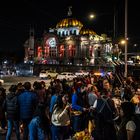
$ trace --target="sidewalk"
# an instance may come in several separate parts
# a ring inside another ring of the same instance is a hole
[[[0,134],[0,140],[5,140],[6,138],[6,132],[5,134],[1,133]],[[15,132],[13,132],[11,138],[11,140],[16,140],[16,136]],[[22,138],[22,132],[21,134],[21,140]]]

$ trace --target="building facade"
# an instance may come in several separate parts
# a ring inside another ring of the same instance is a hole
[[[104,34],[100,36],[96,34],[93,30],[87,29],[86,29],[80,21],[74,18],[68,17],[58,22],[55,28],[50,28],[48,33],[44,33],[41,39],[35,39],[33,30],[30,31],[30,35],[29,40],[26,41],[24,45],[25,49],[25,56],[24,61],[25,63],[46,64],[72,65],[89,66],[100,64],[101,65],[105,65],[110,61],[112,61],[112,50],[113,48],[111,39]]]

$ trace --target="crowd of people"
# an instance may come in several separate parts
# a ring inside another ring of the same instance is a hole
[[[140,85],[133,77],[129,76],[121,81],[121,83],[118,82],[113,73],[104,77],[96,76],[88,76],[75,78],[71,83],[64,79],[61,81],[57,79],[52,79],[48,88],[46,86],[44,81],[36,81],[32,84],[28,81],[24,83],[17,83],[17,85],[11,85],[8,94],[1,84],[0,89],[0,130],[1,132],[6,129],[6,140],[10,140],[12,133],[15,132],[17,140],[61,140],[72,139],[75,134],[82,131],[86,131],[90,135],[90,139],[99,140],[136,140],[140,139]],[[22,132],[23,138],[20,137]]]

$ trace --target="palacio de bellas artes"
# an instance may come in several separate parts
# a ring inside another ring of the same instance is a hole
[[[30,29],[30,33],[29,38],[25,43],[24,45],[25,51],[24,63],[34,63],[35,66],[39,68],[39,70],[47,67],[48,66],[52,68],[56,68],[56,66],[62,66],[61,68],[65,67],[65,68],[73,65],[73,69],[75,67],[83,67],[83,69],[93,66],[108,66],[111,64],[112,60],[112,53],[114,48],[112,43],[112,39],[105,34],[98,35],[96,32],[91,29],[86,28],[80,21],[75,18],[72,17],[72,12],[70,7],[66,18],[60,20],[54,28],[49,28],[49,31],[43,33],[42,38],[36,38],[34,34],[34,29]]]

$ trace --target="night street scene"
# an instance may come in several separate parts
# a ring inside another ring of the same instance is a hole
[[[140,140],[140,34],[140,19],[140,10],[138,1],[124,0],[53,0],[49,1],[45,0],[31,0],[9,1],[1,1],[0,8],[0,140]]]

